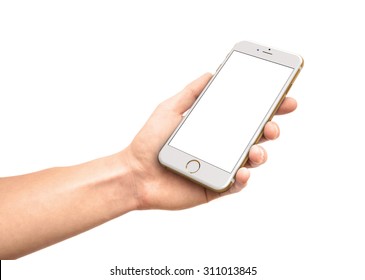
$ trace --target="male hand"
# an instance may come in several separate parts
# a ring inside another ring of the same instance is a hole
[[[246,165],[237,172],[235,182],[230,189],[223,193],[219,193],[206,189],[195,183],[164,168],[158,161],[158,154],[160,150],[180,122],[184,113],[191,107],[212,76],[208,73],[202,76],[188,85],[179,93],[163,102],[158,106],[144,126],[136,136],[126,151],[128,155],[128,161],[132,168],[133,172],[133,185],[134,191],[137,197],[139,209],[164,209],[175,210],[189,208],[204,203],[208,202],[216,198],[239,191],[246,186],[250,175],[248,168],[258,167],[267,160],[267,154],[264,148],[258,145],[254,145],[249,152],[249,159]],[[280,132],[277,124],[271,121],[265,125],[263,136],[260,142],[268,140],[273,140],[279,137]],[[276,114],[286,114],[294,111],[297,105],[296,101],[291,98],[286,98],[278,110]]]

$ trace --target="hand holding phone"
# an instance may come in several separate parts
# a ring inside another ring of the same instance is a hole
[[[131,184],[134,196],[138,199],[138,209],[161,209],[178,210],[192,207],[232,193],[238,192],[245,186],[249,179],[250,174],[248,168],[240,168],[236,174],[235,182],[230,189],[223,193],[219,193],[206,188],[201,187],[184,177],[174,173],[160,164],[157,159],[162,146],[164,145],[181,121],[183,115],[193,104],[211,79],[212,75],[207,73],[190,83],[181,91],[177,94],[160,103],[143,127],[135,137],[129,146],[121,153],[121,157],[127,162],[129,167],[126,171],[131,175]],[[259,149],[251,149],[246,167],[255,167],[259,166],[265,162],[266,154],[266,150],[258,145]],[[274,140],[279,136],[278,132],[279,128],[274,122],[269,122],[265,125],[263,137],[268,140]],[[289,98],[285,98],[283,103],[278,109],[277,114],[287,114],[295,110],[296,106],[296,99]]]
[[[262,135],[265,124],[273,117],[303,66],[303,61],[300,56],[284,52],[268,47],[248,42],[241,42],[236,44],[179,125],[164,145],[159,154],[159,160],[161,164],[179,174],[215,191],[222,192],[228,189],[234,181],[235,175],[239,168],[244,165],[247,160],[250,149],[259,140]]]

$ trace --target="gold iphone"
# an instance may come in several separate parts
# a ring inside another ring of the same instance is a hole
[[[222,192],[228,189],[235,180],[235,175],[239,168],[246,163],[251,146],[258,142],[262,135],[265,124],[271,119],[280,105],[303,66],[303,60],[300,56],[251,42],[244,41],[238,43],[234,46],[191,108],[161,150],[159,154],[159,160],[162,165],[208,188],[218,192]]]

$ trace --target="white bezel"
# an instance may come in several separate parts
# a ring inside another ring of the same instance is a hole
[[[266,115],[247,147],[245,151],[243,151],[239,160],[232,171],[228,172],[173,147],[169,145],[171,140],[194,108],[212,81],[214,81],[214,76],[210,81],[192,106],[188,113],[183,119],[179,125],[172,134],[161,150],[158,157],[160,163],[173,171],[182,175],[212,190],[220,192],[225,191],[234,181],[234,177],[239,168],[246,162],[249,151],[252,145],[256,144],[262,133],[263,129],[265,125],[272,117],[275,113],[303,65],[303,61],[300,56],[250,42],[243,41],[236,44],[216,71],[216,76],[229,58],[233,51],[237,51],[262,59],[293,68],[292,73]],[[187,163],[192,160],[198,160],[200,164],[200,169],[196,172],[192,173],[187,170]]]

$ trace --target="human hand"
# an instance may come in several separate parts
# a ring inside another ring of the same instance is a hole
[[[208,202],[216,198],[239,191],[246,186],[250,175],[248,168],[258,167],[267,160],[267,154],[264,148],[259,145],[254,145],[249,152],[249,158],[246,165],[237,172],[235,182],[230,189],[222,193],[218,193],[207,189],[187,179],[172,172],[160,165],[158,161],[158,154],[160,150],[180,122],[182,118],[183,113],[189,109],[206,85],[212,76],[208,73],[202,76],[188,85],[179,93],[161,103],[156,109],[132,142],[126,149],[127,160],[132,170],[132,187],[138,202],[138,209],[166,209],[173,210],[189,208],[204,203]],[[260,142],[277,139],[280,133],[278,125],[274,122],[270,121],[265,126],[263,136]],[[286,114],[294,111],[297,105],[296,101],[292,98],[285,98],[276,114]]]

